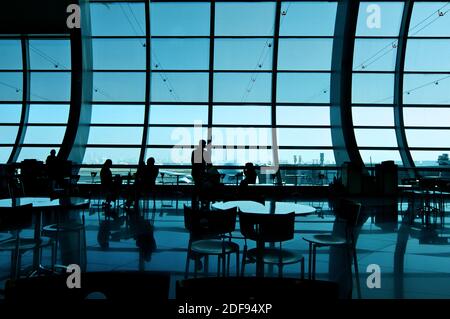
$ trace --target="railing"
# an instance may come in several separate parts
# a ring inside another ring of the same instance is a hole
[[[325,186],[331,183],[335,177],[340,178],[343,168],[335,166],[305,165],[280,165],[279,170],[279,181],[276,174],[265,174],[261,172],[258,176],[258,184],[267,185],[281,184],[288,186]],[[158,165],[160,173],[157,179],[157,184],[192,184],[191,169],[191,165]],[[405,184],[405,181],[411,177],[409,174],[413,169],[420,176],[438,176],[450,179],[450,166],[434,166],[409,168],[409,167],[398,166],[398,185]],[[101,165],[79,165],[74,167],[80,176],[79,183],[84,184],[93,184],[100,183],[100,175]],[[222,183],[230,185],[237,185],[242,179],[242,173],[244,166],[217,165],[216,167],[221,175]],[[137,169],[137,165],[113,165],[112,169],[113,175],[120,175],[125,177],[129,175],[132,177],[135,173]],[[375,176],[375,166],[365,168],[369,175]],[[14,165],[19,167],[19,162]]]
[[[298,165],[294,166],[280,166],[280,177],[282,185],[290,185],[294,186],[307,185],[327,185],[333,181],[334,177],[340,176],[341,168],[334,166],[307,166]],[[159,165],[160,173],[157,179],[157,184],[192,184],[191,169],[190,165]],[[220,166],[215,166],[221,175],[221,180],[224,184],[233,185],[238,185],[242,177],[242,173],[244,166]],[[80,179],[80,183],[100,183],[100,175],[101,165],[92,165],[86,166],[82,165],[79,171]],[[117,165],[112,167],[112,171],[113,175],[132,176],[136,173],[137,165]],[[259,170],[258,179],[258,184],[269,185],[279,183],[277,175],[269,173],[267,174]]]
[[[329,185],[335,177],[339,179],[343,168],[335,166],[286,165],[279,166],[282,185],[293,186]],[[160,165],[160,175],[158,176],[157,183],[162,184],[187,184],[192,183],[191,172],[191,167],[188,165]],[[450,178],[450,166],[422,167],[411,168],[400,166],[398,168],[398,184],[401,185],[412,176],[408,175],[412,169],[416,171],[419,176],[438,176]],[[243,166],[231,166],[216,166],[222,178],[223,184],[233,185],[238,184],[242,178]],[[79,170],[80,178],[80,183],[99,183],[101,165],[82,165]],[[136,172],[137,165],[117,165],[112,168],[113,174],[125,176],[132,175]],[[272,185],[278,182],[277,178],[275,174],[258,174],[258,183],[265,185]],[[375,167],[365,167],[369,175],[375,176]],[[95,172],[96,176],[92,179],[91,172]]]

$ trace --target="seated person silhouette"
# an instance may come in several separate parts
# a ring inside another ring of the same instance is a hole
[[[136,172],[135,181],[135,185],[139,185],[140,186],[144,183],[145,169],[145,162],[143,161],[139,161],[139,164]]]
[[[206,185],[207,183],[207,187],[216,187],[220,185],[221,183],[221,179],[220,181],[221,175],[217,169],[216,167],[211,164],[207,164],[206,170],[205,183]]]
[[[147,159],[147,164],[144,171],[144,178],[147,190],[153,191],[155,187],[157,177],[158,177],[159,173],[159,169],[155,164],[155,158],[151,157]]]
[[[47,165],[50,165],[57,159],[56,154],[56,150],[54,149],[53,148],[50,152],[49,156],[47,157],[46,162]]]
[[[245,165],[243,173],[244,174],[244,178],[241,182],[240,185],[241,189],[243,187],[245,187],[251,184],[255,184],[257,179],[257,175],[256,170],[253,164],[249,162],[245,164]]]

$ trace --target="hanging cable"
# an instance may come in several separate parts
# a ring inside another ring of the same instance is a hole
[[[386,52],[382,56],[377,58],[376,61],[385,56],[390,52],[395,49],[396,49],[398,44],[398,40],[394,40],[380,49],[370,57],[355,67],[355,71],[360,68],[365,69],[372,64],[371,60],[375,58],[386,49],[391,48]],[[433,23],[438,19],[446,14],[449,10],[444,13],[440,11],[450,4],[450,2],[446,2],[448,3],[436,10],[431,14],[422,20],[413,27],[409,29],[410,33],[420,26],[432,17],[437,14],[437,17],[420,29],[410,36],[415,35]],[[369,62],[369,64],[365,64]]]
[[[244,102],[251,92],[252,91],[260,72],[256,72],[256,70],[261,69],[264,65],[266,60],[272,49],[273,45],[273,38],[266,40],[256,63],[252,71],[253,71],[247,84],[242,95],[241,102]],[[291,5],[291,2],[289,2],[286,10],[282,10],[280,20],[280,28],[283,23],[285,18],[286,17]],[[275,26],[273,25],[269,34],[274,34],[274,30]],[[276,76],[274,73],[272,76]]]
[[[151,53],[156,63],[154,66],[161,72],[156,72],[163,82],[167,89],[169,93],[175,101],[179,101],[179,98],[175,91],[175,90],[168,76],[164,73],[164,69],[161,62],[158,59],[154,50],[151,50]],[[145,32],[134,12],[131,5],[128,2],[128,9],[136,24],[142,33],[145,34]],[[124,9],[124,7],[120,4],[122,12],[132,29],[136,36],[140,36],[137,31],[129,16]],[[142,46],[146,47],[144,42],[140,41]],[[151,71],[151,66],[149,66],[149,67]]]
[[[402,94],[405,94],[410,95],[411,93],[421,89],[427,87],[431,85],[439,85],[439,83],[445,80],[450,78],[450,75],[437,79],[425,83],[411,89],[403,91]],[[392,95],[385,98],[372,102],[372,104],[379,103],[381,103],[394,97]]]
[[[0,84],[11,89],[15,90],[17,94],[18,93],[22,90],[21,89],[11,85],[5,82],[1,81],[0,80]]]

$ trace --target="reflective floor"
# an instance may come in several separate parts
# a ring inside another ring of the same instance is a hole
[[[367,203],[363,226],[359,233],[357,244],[357,252],[363,298],[450,298],[450,217],[446,217],[444,227],[424,227],[419,219],[411,225],[398,216],[398,223],[387,223],[371,212]],[[183,216],[183,204],[191,205],[189,201],[173,200],[156,200],[154,209],[151,202],[140,218],[128,218],[124,210],[118,209],[106,214],[101,207],[92,207],[89,212],[85,212],[86,238],[87,245],[86,256],[87,271],[130,270],[169,271],[173,275],[172,282],[171,297],[174,297],[175,280],[183,278],[186,259],[186,251],[189,234],[185,231]],[[332,231],[335,218],[328,206],[328,202],[303,200],[297,202],[319,208],[319,213],[303,217],[296,217],[296,232],[295,239],[287,243],[284,247],[298,250],[304,253],[308,265],[308,244],[302,240],[302,235]],[[318,249],[316,275],[317,279],[342,281],[343,265],[327,247]],[[59,235],[58,263],[67,265],[72,263],[83,264],[84,254],[80,252],[80,241],[77,232]],[[369,289],[366,283],[368,276],[367,267],[372,264],[379,265],[381,272],[381,287]],[[10,271],[10,255],[6,252],[0,252],[0,288],[3,288]],[[300,268],[298,264],[284,267],[285,277],[300,277]],[[24,254],[22,262],[23,269],[32,264],[32,251]],[[82,211],[69,212],[68,218],[77,221],[81,220]],[[42,261],[44,265],[50,263],[50,249],[44,251]],[[277,276],[277,268],[266,267],[266,276]],[[246,275],[251,276],[255,274],[255,266],[251,264],[246,267]],[[211,277],[216,274],[215,260],[211,260],[209,267]],[[22,231],[22,236],[33,236],[33,229]],[[234,260],[232,259],[230,273],[235,274]],[[405,203],[399,210],[407,211],[409,206]],[[243,249],[243,240],[235,240]],[[349,288],[343,283],[344,295]],[[240,236],[239,225],[234,235]],[[356,298],[356,289],[352,290],[353,297]]]

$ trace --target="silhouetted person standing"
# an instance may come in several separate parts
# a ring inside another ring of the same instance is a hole
[[[106,203],[106,206],[110,206],[110,203],[112,199],[114,191],[114,183],[112,174],[111,169],[112,165],[112,161],[108,158],[104,163],[101,169],[100,174],[101,184],[103,192],[106,193],[105,199]]]
[[[192,167],[191,174],[194,181],[194,188],[192,200],[192,206],[193,208],[197,207],[197,197],[198,197],[204,181],[206,169],[205,152],[206,140],[200,140],[198,145],[196,149],[192,152],[191,157],[191,161]]]
[[[206,163],[204,155],[205,151],[206,141],[204,140],[200,140],[198,145],[196,149],[195,148],[191,155],[191,159],[192,169],[191,174],[193,178],[194,182],[196,186],[200,186],[204,177],[205,172],[206,168]]]
[[[53,190],[55,188],[58,178],[58,167],[57,163],[56,150],[52,149],[46,160],[46,162],[48,177],[51,189]]]

